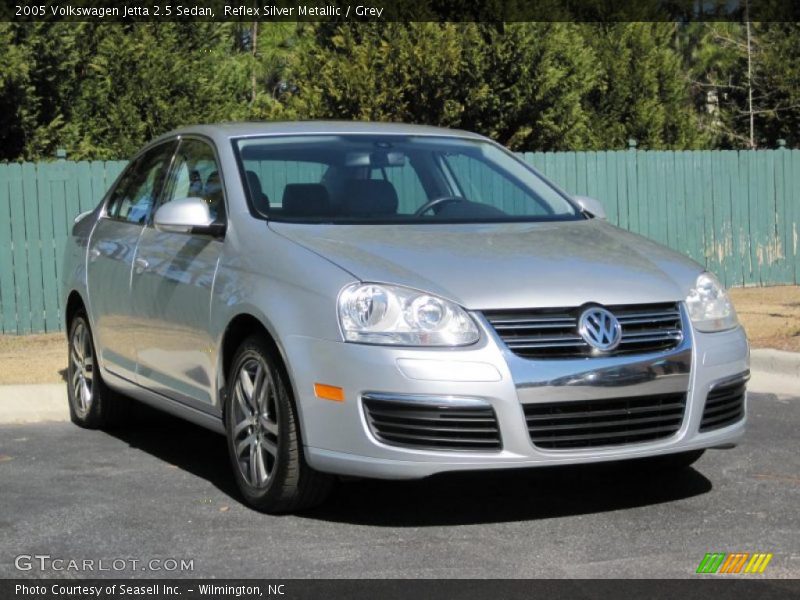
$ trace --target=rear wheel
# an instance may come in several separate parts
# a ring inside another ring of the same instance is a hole
[[[67,387],[70,417],[72,422],[81,427],[92,429],[117,425],[124,421],[129,413],[130,401],[108,388],[102,378],[97,360],[91,329],[85,313],[80,312],[71,320],[68,339],[68,352]]]
[[[305,509],[323,503],[332,486],[332,477],[314,470],[306,464],[303,456],[298,420],[287,379],[274,352],[261,336],[251,336],[240,347],[234,357],[228,378],[225,411],[225,421],[229,453],[238,486],[248,504],[261,511],[275,513]]]

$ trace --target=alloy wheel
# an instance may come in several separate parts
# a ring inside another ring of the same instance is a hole
[[[93,400],[94,358],[92,348],[91,335],[85,322],[81,320],[74,328],[70,343],[70,363],[71,367],[70,380],[73,395],[75,411],[83,418],[90,412]]]
[[[274,471],[277,460],[279,433],[277,407],[277,389],[268,366],[261,358],[248,358],[241,365],[237,373],[232,402],[233,429],[232,434],[236,460],[241,474],[249,485],[258,488],[266,487]]]

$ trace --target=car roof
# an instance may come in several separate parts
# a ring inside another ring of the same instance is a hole
[[[199,134],[218,140],[226,138],[249,137],[247,136],[330,134],[338,135],[347,134],[422,135],[457,137],[485,140],[484,136],[467,131],[447,128],[399,123],[356,121],[294,121],[292,122],[237,122],[195,125],[179,128],[159,137],[157,141],[178,135]]]

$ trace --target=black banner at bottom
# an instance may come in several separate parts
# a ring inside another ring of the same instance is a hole
[[[800,598],[800,580],[780,580],[740,579],[718,577],[670,580],[469,580],[462,579],[438,580],[254,580],[128,580],[22,579],[0,580],[0,597],[4,600],[37,599],[70,600],[132,598],[197,600],[202,599],[229,599],[271,598],[291,600],[302,599],[394,600],[509,599],[532,600],[537,598],[604,599],[630,598],[700,600],[719,597],[743,597],[763,600]]]

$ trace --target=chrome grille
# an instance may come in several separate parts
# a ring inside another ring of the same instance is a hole
[[[585,307],[560,308],[484,311],[483,314],[509,349],[518,355],[527,358],[564,358],[593,356],[592,347],[578,334],[578,320]],[[662,351],[676,347],[683,339],[680,308],[678,303],[613,306],[606,307],[619,321],[622,331],[622,337],[618,348],[602,356]]]
[[[452,403],[444,399],[440,401],[428,396],[422,401],[412,401],[382,394],[364,394],[363,401],[365,415],[372,434],[378,439],[388,444],[418,448],[448,450],[498,450],[502,447],[499,429],[495,413],[491,406],[483,402]]]
[[[750,375],[744,375],[733,380],[717,385],[710,390],[707,396],[699,431],[704,432],[728,426],[740,421],[744,417],[745,409],[746,381]]]
[[[678,431],[683,420],[686,403],[686,393],[675,393],[640,397],[552,403],[534,403],[523,405],[524,412],[531,440],[538,447],[548,449],[575,449],[639,443],[670,437]]]

